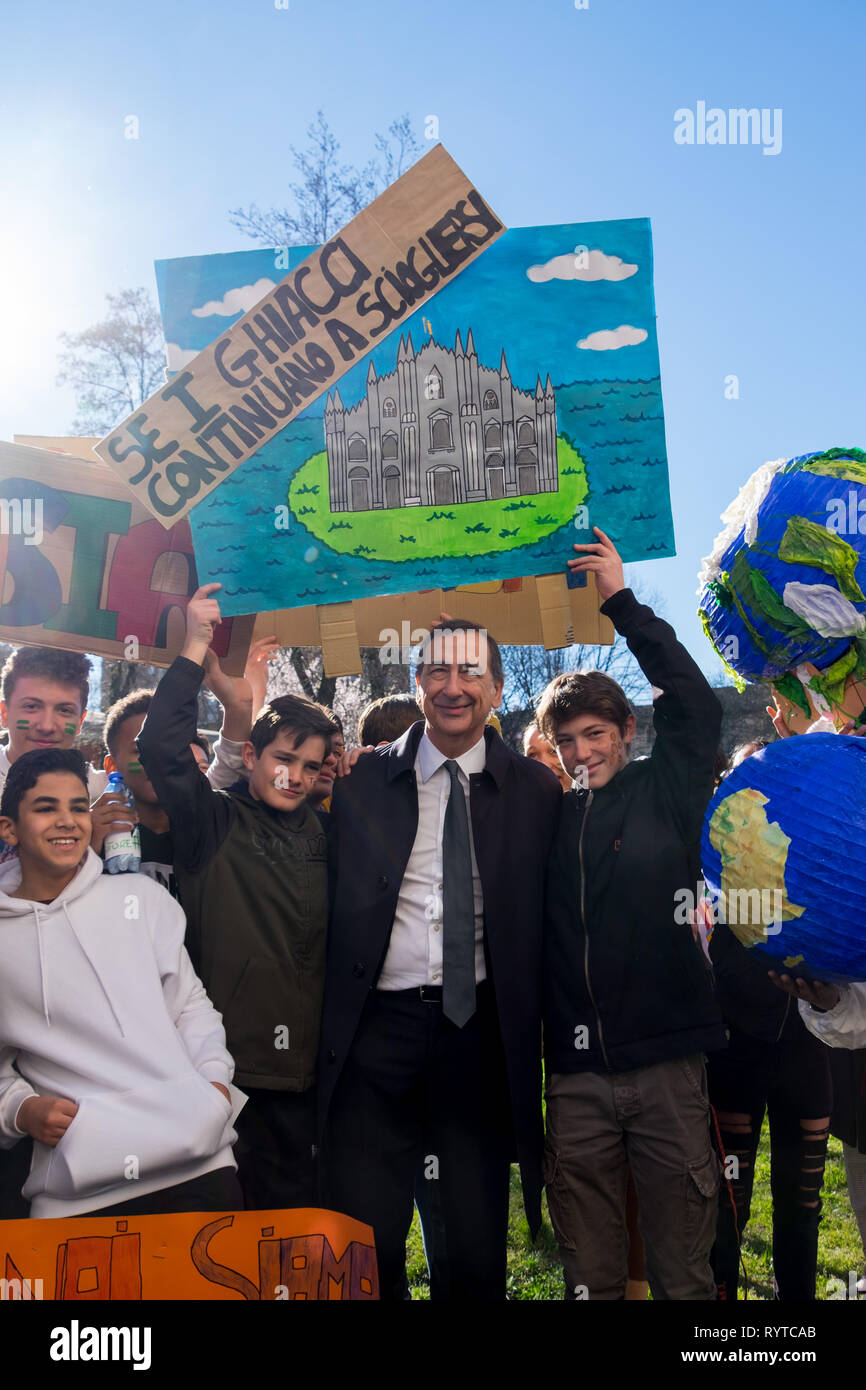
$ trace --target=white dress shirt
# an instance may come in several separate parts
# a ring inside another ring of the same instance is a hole
[[[451,784],[448,771],[444,766],[448,756],[437,749],[425,733],[421,737],[414,766],[418,801],[418,829],[401,885],[387,952],[377,988],[384,990],[401,990],[418,986],[443,984],[443,840],[444,822]],[[483,771],[486,759],[486,745],[483,735],[473,747],[455,759],[467,804],[474,895],[476,983],[487,978],[483,944],[483,896],[472,837],[469,776]]]

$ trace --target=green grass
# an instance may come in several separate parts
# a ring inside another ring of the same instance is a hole
[[[538,542],[569,522],[588,493],[585,464],[568,440],[557,437],[559,488],[554,492],[433,507],[419,506],[337,513],[330,512],[327,458],[325,451],[311,456],[292,477],[288,495],[291,511],[313,536],[341,554],[358,554],[372,562],[396,562],[445,556],[457,558],[499,553]]]
[[[827,1281],[835,1276],[847,1285],[849,1270],[863,1272],[864,1253],[848,1198],[841,1144],[831,1137],[823,1190],[823,1210],[819,1234],[817,1298],[827,1298]],[[544,1204],[544,1222],[535,1246],[531,1243],[523,1210],[517,1168],[512,1168],[508,1248],[508,1298],[515,1300],[560,1300],[562,1296],[562,1271],[556,1257],[556,1244]],[[749,1281],[748,1299],[757,1301],[773,1299],[771,1256],[772,1223],[769,1181],[769,1141],[766,1123],[761,1137],[750,1220],[747,1226],[742,1250]],[[418,1218],[416,1212],[407,1246],[407,1271],[413,1299],[429,1300],[429,1287]]]

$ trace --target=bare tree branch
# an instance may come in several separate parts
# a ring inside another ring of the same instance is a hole
[[[104,320],[78,332],[60,334],[57,385],[69,385],[75,393],[77,414],[71,428],[74,432],[89,435],[105,435],[119,419],[130,414],[165,381],[165,349],[159,315],[144,288],[123,290],[106,296],[110,312]]]
[[[286,208],[261,208],[255,203],[229,211],[230,223],[245,235],[265,246],[317,245],[324,243],[415,161],[421,151],[407,113],[391,122],[386,136],[378,133],[373,137],[376,155],[361,167],[341,163],[339,157],[340,145],[320,108],[315,119],[307,128],[307,146],[302,151],[290,145],[293,166],[300,178],[289,185],[293,204]]]

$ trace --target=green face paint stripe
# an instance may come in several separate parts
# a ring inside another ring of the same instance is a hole
[[[128,763],[128,772],[135,773],[143,772],[143,768],[140,762],[133,760]]]
[[[28,728],[30,723],[29,719],[18,719],[16,722],[16,729],[21,730]]]
[[[66,723],[64,726],[64,733],[67,735],[74,736],[77,731],[77,726],[73,723]]]

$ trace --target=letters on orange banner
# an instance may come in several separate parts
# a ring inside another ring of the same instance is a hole
[[[0,1301],[43,1299],[68,1301],[159,1300],[338,1301],[378,1299],[378,1279],[372,1229],[350,1218],[318,1208],[228,1213],[209,1213],[0,1222]]]

